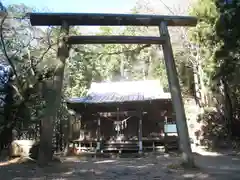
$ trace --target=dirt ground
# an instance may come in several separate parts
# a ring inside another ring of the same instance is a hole
[[[175,180],[190,179],[199,180],[203,179],[212,180],[235,180],[240,179],[240,156],[229,156],[223,155],[219,156],[195,154],[195,159],[196,163],[199,168],[194,170],[185,170],[179,166],[180,158],[174,155],[154,154],[149,154],[143,157],[139,158],[85,158],[69,157],[62,159],[62,163],[54,163],[44,168],[38,168],[35,163],[18,164],[14,163],[10,164],[0,164],[0,179],[5,180],[78,180],[82,179],[89,180],[95,179],[100,180],[152,180]]]

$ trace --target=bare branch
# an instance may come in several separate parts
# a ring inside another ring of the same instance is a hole
[[[175,15],[175,12],[168,6],[162,1],[164,0],[158,0],[165,6],[166,10],[167,8],[168,10],[171,14]]]
[[[11,55],[9,59],[11,59],[15,57],[16,55],[22,51],[23,50],[19,48],[13,55]],[[31,44],[31,43],[33,39],[34,38],[30,39],[29,42],[24,46],[27,47]]]
[[[47,39],[48,47],[44,53],[42,55],[40,59],[41,62],[44,58],[44,57],[52,47],[52,46],[56,44],[52,44],[51,41],[50,37],[51,37],[52,30],[51,28],[47,34]]]
[[[196,61],[200,58],[200,51],[199,53],[200,47],[192,43],[188,40],[187,32],[187,28],[185,27],[181,27],[176,29],[178,30],[176,31],[179,31],[181,35],[181,38],[183,41],[182,45],[189,50],[190,54],[191,54],[189,60],[191,60],[190,62],[193,64],[200,63]],[[159,0],[167,9],[171,14],[176,15],[176,13],[171,9],[173,8],[171,8],[162,1],[164,0]]]
[[[3,25],[8,15],[7,12],[2,19],[1,21],[0,28],[0,36],[2,47],[3,52],[8,62],[12,68],[13,70],[13,72],[16,77],[17,79],[18,77],[18,75],[16,71],[15,67],[13,63],[9,57],[7,53],[5,44],[3,34]]]

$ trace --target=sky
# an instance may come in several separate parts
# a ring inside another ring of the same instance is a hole
[[[69,12],[78,13],[76,12],[85,13],[130,13],[132,8],[136,5],[137,0],[64,0],[12,0],[2,0],[2,1],[5,7],[6,6],[10,4],[18,4],[22,3],[28,6],[36,8],[39,12],[49,11],[54,12]],[[93,33],[98,32],[99,28],[98,26],[92,27],[91,27],[86,26],[82,28],[82,31],[88,33]]]
[[[137,0],[0,0],[1,1],[2,1],[4,6],[7,6],[11,4],[20,4],[22,3],[30,7],[34,7],[37,11],[42,12],[46,11],[57,12],[69,12],[78,13],[76,12],[85,13],[131,13],[131,11],[135,6],[137,2]],[[162,1],[157,1],[151,0],[151,2],[155,4],[154,5],[153,7],[157,9],[157,11],[161,12],[161,14],[166,14],[166,9],[161,2]],[[186,0],[162,0],[169,6],[171,6],[178,3],[182,5],[181,3]],[[95,26],[96,27],[88,27],[86,26],[82,28],[84,32],[92,32],[94,33],[99,30],[99,27]],[[167,13],[169,13],[168,11],[167,9]]]
[[[14,0],[4,0],[2,1],[4,5],[15,4],[23,3],[28,6],[35,7],[39,10],[42,11],[47,9],[53,12],[76,12],[103,13],[129,13],[136,3],[137,0],[64,0]]]

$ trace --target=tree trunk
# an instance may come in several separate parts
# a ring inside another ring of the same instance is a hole
[[[68,118],[68,121],[66,126],[67,126],[65,133],[65,142],[66,144],[64,150],[64,155],[67,155],[69,153],[69,149],[70,141],[73,140],[73,133],[74,135],[73,130],[74,122],[75,120],[73,116],[72,116]]]
[[[60,120],[59,130],[59,134],[60,138],[59,137],[60,150],[62,153],[63,147],[63,129],[62,120]]]
[[[202,106],[201,99],[201,91],[199,81],[198,68],[196,64],[193,64],[193,78],[194,84],[195,96],[195,100],[198,106],[200,107]]]
[[[124,74],[125,68],[125,59],[123,58],[125,58],[123,54],[120,56],[120,70],[121,78],[125,78],[125,72]]]
[[[63,40],[63,39],[67,34],[68,36],[69,29],[68,25],[65,21],[63,23],[60,34],[58,51],[57,58],[57,67],[55,68],[55,72],[54,76],[52,80],[48,80],[45,82],[45,86],[43,94],[46,102],[46,107],[45,116],[42,120],[42,128],[40,138],[40,146],[38,158],[38,162],[41,166],[45,165],[50,161],[52,160],[52,154],[53,156],[52,149],[53,127],[57,114],[60,105],[61,99],[62,86],[64,74],[65,61],[68,56],[69,51],[67,46]]]
[[[146,58],[148,59],[145,59],[144,66],[143,70],[144,68],[144,73],[143,76],[144,74],[144,79],[147,79],[149,76],[149,72],[151,60],[151,54],[148,54],[150,55]]]
[[[192,57],[194,58],[194,62],[192,64],[193,66],[194,80],[195,94],[196,102],[199,106],[201,111],[202,111],[202,108],[206,105],[207,101],[206,96],[206,88],[204,84],[203,77],[204,79],[204,74],[203,72],[201,60],[200,51],[199,47],[195,47],[197,48],[192,49]]]
[[[226,121],[226,125],[228,133],[226,134],[228,134],[228,138],[231,139],[232,135],[232,126],[233,112],[232,101],[231,99],[228,85],[226,81],[222,79],[223,88],[224,104],[224,112]]]
[[[200,86],[201,92],[200,90],[201,96],[201,100],[202,106],[207,106],[209,104],[208,101],[208,96],[205,84],[204,83],[204,79],[203,81],[204,77],[204,73],[203,71],[201,62],[200,62],[198,66],[198,70],[199,80]],[[199,61],[202,61],[200,59],[199,57]]]

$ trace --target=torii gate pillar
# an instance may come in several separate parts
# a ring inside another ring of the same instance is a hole
[[[160,35],[165,37],[166,38],[165,43],[162,44],[163,51],[166,69],[168,79],[169,87],[171,94],[173,103],[173,107],[176,114],[176,118],[177,128],[179,139],[179,146],[182,152],[183,159],[188,165],[193,166],[194,163],[193,156],[189,139],[189,135],[186,118],[183,101],[182,99],[180,85],[179,81],[176,67],[174,59],[173,52],[171,44],[170,39],[168,28],[166,22],[162,21],[160,25]]]

